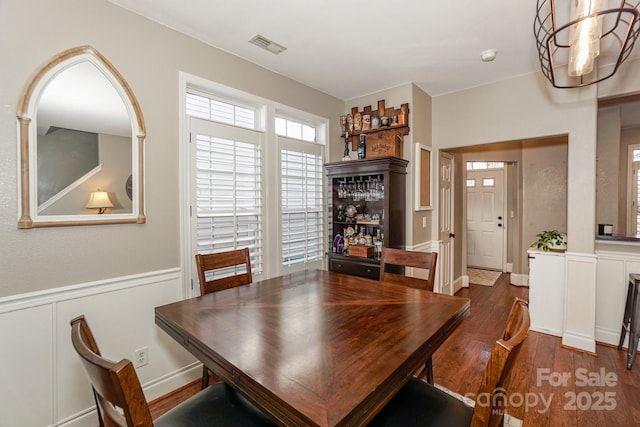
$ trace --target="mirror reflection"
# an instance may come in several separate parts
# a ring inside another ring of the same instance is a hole
[[[36,122],[37,126],[36,152],[37,160],[37,202],[39,215],[70,215],[94,213],[91,208],[86,208],[92,193],[99,189],[108,193],[112,206],[107,213],[132,212],[132,202],[126,194],[126,182],[132,171],[132,145],[131,122],[125,104],[113,85],[96,66],[89,62],[83,62],[65,69],[53,78],[44,89],[37,110]]]
[[[600,101],[598,116],[596,207],[596,221],[598,225],[596,232],[601,235],[609,235],[629,237],[639,237],[640,227],[640,211],[638,207],[638,200],[640,192],[640,181],[637,176],[640,168],[640,100],[636,95],[622,98]]]
[[[112,64],[90,46],[81,46],[61,53],[42,66],[27,84],[18,108],[21,164],[21,192],[19,228],[114,223],[144,223],[143,163],[144,122],[137,102],[128,85]]]

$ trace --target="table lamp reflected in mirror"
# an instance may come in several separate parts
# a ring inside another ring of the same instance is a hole
[[[98,209],[98,214],[104,214],[107,208],[112,208],[113,204],[109,197],[108,192],[99,190],[97,191],[91,192],[90,199],[85,207],[89,209]]]

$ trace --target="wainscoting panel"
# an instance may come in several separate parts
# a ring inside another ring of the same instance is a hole
[[[596,352],[595,333],[596,289],[596,271],[597,259],[595,254],[565,252],[566,281],[564,320],[564,330],[562,336],[562,344],[566,346],[592,353]]]
[[[52,420],[54,397],[53,363],[52,306],[39,306],[0,314],[0,375],[0,426],[42,426],[50,424]]]
[[[629,273],[640,273],[640,254],[631,252],[601,251],[596,250],[598,258],[596,289],[596,341],[618,346],[628,287]],[[626,348],[627,341],[623,344]]]
[[[148,400],[156,398],[196,378],[200,372],[198,362],[154,324],[154,307],[181,299],[183,294],[180,269],[172,269],[66,287],[44,292],[7,298],[0,301],[0,359],[4,368],[0,368],[0,388],[2,395],[11,397],[0,400],[0,426],[53,426],[96,427],[97,421],[89,382],[70,341],[70,320],[81,314],[85,315],[104,356],[115,361],[125,358],[133,360],[135,350],[148,347],[148,364],[136,369]]]

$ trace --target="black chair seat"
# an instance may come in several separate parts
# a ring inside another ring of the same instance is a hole
[[[396,426],[400,427],[423,426],[461,427],[470,425],[473,413],[473,409],[460,400],[440,390],[421,379],[413,378],[405,385],[371,422],[368,426],[381,427]]]
[[[228,385],[222,382],[218,382],[206,388],[188,400],[171,409],[171,410],[154,421],[155,427],[229,426],[276,426],[272,421],[257,408]]]
[[[420,379],[412,378],[405,385],[376,416],[370,425],[375,427],[386,426],[408,427],[413,426],[438,426],[455,427],[470,426],[485,427],[502,425],[506,406],[505,391],[502,384],[505,378],[509,376],[513,361],[528,333],[530,324],[528,305],[526,301],[516,298],[512,306],[502,338],[495,343],[476,396],[486,396],[490,399],[475,400],[475,407],[468,406],[460,399],[443,391]]]

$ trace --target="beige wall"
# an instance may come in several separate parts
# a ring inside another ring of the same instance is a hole
[[[596,207],[596,222],[604,224],[612,224],[614,233],[624,233],[625,225],[619,219],[618,199],[622,195],[618,192],[620,176],[619,160],[621,153],[621,133],[620,110],[619,106],[600,109],[598,114],[597,155],[597,184]]]
[[[569,139],[568,158],[569,183],[568,192],[568,215],[572,220],[568,221],[569,247],[572,251],[593,253],[594,244],[595,204],[595,154],[597,103],[594,89],[587,88],[570,91],[552,91],[548,82],[540,74],[531,74],[498,83],[439,97],[433,99],[434,116],[433,121],[434,132],[433,143],[439,149],[567,134]]]
[[[85,282],[176,267],[180,266],[178,145],[180,140],[178,72],[182,71],[270,99],[331,120],[331,141],[338,141],[338,117],[344,110],[344,102],[206,45],[129,12],[103,0],[3,0],[0,4],[0,61],[3,77],[0,81],[0,97],[2,104],[0,120],[0,235],[2,242],[0,250],[0,297]],[[146,124],[146,224],[73,227],[24,230],[17,230],[18,191],[16,113],[18,99],[31,73],[49,58],[69,47],[90,44],[110,60],[128,82],[140,103]]]
[[[524,249],[522,256],[526,259],[526,250],[532,242],[536,241],[536,235],[544,230],[557,230],[563,232],[567,232],[567,190],[568,186],[567,171],[567,148],[566,137],[559,138],[528,140],[524,141],[522,153],[523,177],[523,216],[522,230]],[[523,263],[525,270],[521,273],[528,274],[528,264]]]
[[[414,144],[418,142],[432,148],[432,98],[418,87],[413,86],[412,95],[414,115],[411,120],[412,122],[413,140]],[[438,234],[432,234],[432,229],[431,225],[437,216],[433,210],[414,211],[415,202],[415,177],[420,172],[416,170],[416,162],[413,160],[411,167],[412,174],[411,193],[411,204],[409,208],[412,213],[409,227],[410,233],[408,244],[416,246],[429,241],[438,239]],[[437,193],[435,193],[437,182],[434,181],[438,175],[434,168],[438,161],[434,157],[436,152],[432,150],[431,157],[432,161],[431,170],[431,193],[432,202]],[[415,157],[415,147],[412,147],[412,158]],[[423,227],[423,217],[426,217],[426,227]]]

